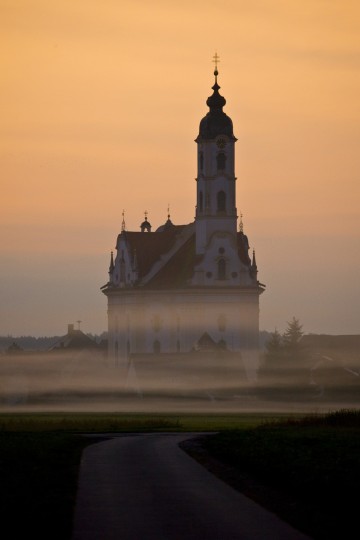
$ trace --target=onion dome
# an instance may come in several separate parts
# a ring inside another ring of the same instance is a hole
[[[144,231],[151,232],[151,225],[147,219],[147,211],[145,211],[145,219],[141,224],[140,226],[141,232],[146,232]]]
[[[218,135],[225,135],[234,140],[236,139],[233,133],[233,124],[231,118],[227,116],[225,112],[222,110],[226,103],[225,98],[219,94],[220,87],[217,82],[218,72],[216,68],[214,72],[215,78],[215,83],[212,88],[214,93],[207,99],[206,103],[210,109],[206,116],[200,121],[199,134],[197,140],[195,141],[215,139]]]
[[[156,229],[156,232],[163,232],[168,230],[174,226],[170,218],[170,209],[168,205],[168,208],[167,221],[162,225]]]

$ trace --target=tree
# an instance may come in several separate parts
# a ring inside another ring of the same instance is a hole
[[[301,339],[303,335],[302,326],[299,321],[294,316],[291,321],[287,323],[288,326],[282,337],[284,346],[285,348],[294,349],[298,348]]]
[[[297,318],[293,317],[292,320],[287,323],[287,328],[284,333],[282,337],[284,352],[289,359],[294,360],[299,360],[303,352],[301,344],[301,339],[303,335],[302,326]]]
[[[275,331],[270,334],[270,338],[265,345],[266,350],[267,352],[267,356],[270,356],[277,355],[281,352],[282,348],[282,337],[280,333],[279,333],[277,329],[275,329]]]
[[[266,351],[263,358],[263,362],[260,371],[260,376],[268,376],[279,370],[281,366],[283,355],[282,337],[276,328],[275,331],[270,334],[270,338],[268,340],[265,344],[265,349]]]

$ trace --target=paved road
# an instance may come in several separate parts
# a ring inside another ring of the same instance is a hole
[[[177,443],[197,435],[191,434],[147,434],[118,436],[112,439],[94,444],[86,448],[83,454],[80,470],[79,486],[75,516],[73,540],[247,540],[306,540],[304,536],[214,476],[179,448]]]

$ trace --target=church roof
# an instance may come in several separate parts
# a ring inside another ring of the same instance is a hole
[[[171,289],[186,288],[193,276],[195,267],[199,262],[199,256],[196,255],[195,236],[195,231],[176,249],[151,277],[141,284],[141,280],[150,273],[156,264],[174,248],[178,236],[188,225],[174,225],[158,232],[147,233],[123,231],[128,248],[133,255],[136,253],[136,260],[138,276],[138,283],[142,288],[151,289]],[[248,253],[249,247],[247,236],[242,232],[237,232],[238,255],[243,264],[249,267],[251,266],[251,260]]]
[[[190,237],[176,252],[169,260],[147,284],[147,288],[162,288],[166,289],[171,288],[182,288],[187,286],[189,281],[193,275],[196,256],[195,253],[195,232]]]
[[[149,233],[124,231],[125,239],[130,250],[133,254],[136,252],[137,267],[139,279],[143,277],[148,273],[155,263],[163,254],[167,253],[174,244],[176,236],[184,229],[185,225],[174,226],[175,225],[160,232],[153,232]]]

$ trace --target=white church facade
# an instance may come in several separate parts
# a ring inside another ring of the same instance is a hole
[[[112,252],[109,270],[109,282],[101,288],[108,300],[108,354],[112,362],[127,372],[132,355],[140,355],[151,358],[155,355],[191,355],[192,361],[196,363],[196,351],[210,347],[231,353],[242,366],[248,380],[254,381],[258,367],[259,314],[259,297],[265,286],[259,282],[255,254],[249,255],[249,241],[243,230],[242,220],[238,223],[236,203],[235,144],[232,121],[223,110],[226,100],[219,94],[218,72],[215,68],[215,82],[212,95],[206,101],[209,111],[201,121],[196,141],[197,153],[196,205],[194,222],[184,225],[173,225],[168,214],[168,221],[153,231],[146,215],[139,232],[128,231],[123,220],[121,231],[117,238],[115,259]]]

